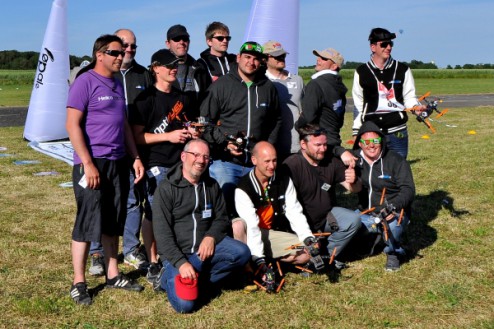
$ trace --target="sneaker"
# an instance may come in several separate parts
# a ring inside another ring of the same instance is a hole
[[[163,292],[165,292],[161,285],[161,279],[165,272],[165,268],[163,267],[162,266],[158,273],[159,274],[154,277],[154,281],[152,282],[153,290],[158,293]]]
[[[103,276],[105,273],[105,265],[104,258],[101,254],[97,253],[94,253],[91,257],[91,265],[89,269],[89,274],[93,276]]]
[[[348,267],[346,263],[336,260],[334,260],[334,265],[335,269],[340,270],[344,269]]]
[[[84,305],[88,305],[92,304],[92,299],[88,292],[87,285],[85,282],[80,282],[72,285],[70,290],[70,294],[72,298],[76,304]]]
[[[108,288],[125,289],[123,290],[135,291],[139,292],[145,289],[144,288],[144,287],[134,281],[123,274],[119,272],[119,275],[112,279],[107,279],[106,287]]]
[[[159,263],[150,263],[150,264],[147,271],[146,276],[147,281],[151,284],[153,284],[156,279],[159,275],[160,273],[161,267]]]
[[[145,270],[149,266],[147,260],[147,258],[145,254],[141,252],[140,248],[136,248],[135,250],[128,254],[124,256],[124,263],[132,266],[137,269],[141,270]]]
[[[393,254],[388,254],[386,263],[385,268],[386,271],[398,271],[400,268],[400,262],[398,256]]]

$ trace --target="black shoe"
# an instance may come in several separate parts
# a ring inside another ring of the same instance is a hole
[[[394,271],[398,271],[400,268],[400,262],[398,256],[393,254],[388,254],[387,257],[386,265],[385,266],[385,270],[390,272]]]
[[[110,279],[107,279],[106,287],[108,288],[125,289],[123,290],[135,291],[139,292],[145,289],[144,288],[143,286],[137,283],[120,272],[119,275],[114,278]]]
[[[160,271],[161,267],[159,263],[150,263],[150,264],[147,270],[146,277],[147,281],[152,285],[156,278],[160,273]]]
[[[73,285],[72,285],[70,290],[70,294],[72,298],[76,304],[87,305],[93,304],[92,303],[92,299],[89,294],[87,287],[87,284],[84,282],[80,282]]]
[[[165,272],[165,268],[163,267],[160,268],[158,275],[155,276],[153,282],[152,281],[153,290],[158,293],[166,292],[165,291],[161,286],[161,279]]]

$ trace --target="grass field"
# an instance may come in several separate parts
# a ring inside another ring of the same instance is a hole
[[[421,95],[430,90],[433,95],[460,94],[471,94],[492,93],[494,89],[494,70],[450,70],[442,69],[440,70],[414,70],[413,72],[416,82],[417,94]],[[2,107],[27,107],[29,103],[35,71],[33,70],[0,70],[0,111]],[[341,71],[344,83],[349,90],[347,94],[348,99],[352,97],[351,89],[352,89],[354,70],[345,69]],[[301,69],[299,73],[307,84],[314,71],[309,69]]]
[[[494,107],[451,109],[443,120],[458,126],[452,129],[436,122],[437,133],[431,136],[422,124],[410,122],[410,160],[418,193],[413,206],[414,214],[405,243],[411,257],[398,273],[383,272],[385,256],[381,255],[352,261],[337,282],[331,283],[323,276],[303,277],[289,273],[285,287],[280,294],[272,295],[261,292],[247,294],[229,290],[193,315],[177,315],[166,301],[166,295],[154,293],[143,277],[137,278],[147,289],[141,293],[101,290],[90,307],[75,306],[68,293],[72,277],[70,242],[75,209],[73,191],[58,185],[71,180],[71,168],[62,162],[33,151],[22,138],[22,127],[0,128],[0,147],[6,147],[9,157],[0,157],[0,206],[0,310],[0,328],[245,328],[494,328],[494,264],[492,254],[494,247],[494,167],[492,163]],[[12,163],[16,160],[40,160],[41,164],[20,166]],[[100,278],[89,278],[89,288],[101,287],[105,280]],[[343,141],[350,138],[350,114],[343,130]],[[58,171],[59,176],[33,176],[40,171]],[[126,273],[132,269],[122,264],[121,269]],[[348,205],[354,198],[343,195]]]

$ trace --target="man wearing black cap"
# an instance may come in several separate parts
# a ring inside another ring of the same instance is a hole
[[[144,242],[150,263],[147,275],[148,281],[152,282],[161,269],[157,262],[157,256],[152,229],[150,205],[157,186],[164,178],[169,168],[180,161],[180,154],[184,145],[188,140],[199,137],[196,131],[191,127],[186,128],[183,124],[189,121],[195,121],[199,114],[195,98],[177,88],[175,84],[179,59],[167,49],[161,49],[152,55],[150,69],[156,83],[139,95],[130,109],[130,121],[136,141],[140,149],[140,153],[147,173],[145,183],[146,187],[145,218],[142,224]]]
[[[352,93],[355,106],[353,130],[355,136],[364,121],[374,121],[385,135],[387,147],[395,151],[406,159],[408,151],[408,133],[406,123],[408,119],[403,109],[415,107],[418,112],[426,108],[419,103],[416,96],[414,80],[411,71],[408,66],[393,59],[391,54],[394,43],[392,40],[396,38],[396,34],[382,28],[373,28],[370,33],[369,38],[371,53],[371,60],[357,68],[355,72]]]
[[[275,144],[277,139],[281,123],[281,115],[277,91],[272,82],[259,72],[264,56],[262,46],[255,42],[248,41],[243,44],[237,56],[237,68],[222,76],[209,88],[207,98],[202,102],[200,110],[201,116],[208,117],[214,125],[213,129],[206,131],[204,137],[212,146],[212,154],[214,161],[210,168],[210,175],[218,181],[224,193],[229,216],[234,216],[235,212],[234,199],[234,189],[241,177],[251,170],[252,166],[250,153],[249,151],[255,142],[263,140]]]
[[[190,43],[190,36],[186,29],[183,25],[178,24],[170,27],[167,32],[167,36],[166,45],[172,54],[173,53],[179,60],[177,79],[174,83],[179,89],[187,93],[195,93],[199,103],[205,98],[207,88],[211,83],[211,79],[208,74],[196,61],[193,57],[188,54]]]
[[[384,141],[385,137],[378,126],[370,121],[366,121],[359,129],[354,146],[355,154],[359,157],[355,169],[357,176],[361,178],[362,184],[362,189],[359,193],[359,207],[361,211],[372,208],[374,214],[380,214],[388,222],[389,232],[385,232],[376,221],[376,215],[361,215],[362,225],[368,232],[382,234],[386,245],[383,251],[387,254],[386,271],[393,271],[398,270],[400,266],[399,257],[406,254],[400,243],[402,234],[408,225],[412,202],[415,195],[415,187],[410,166],[406,160],[395,152],[387,149]]]

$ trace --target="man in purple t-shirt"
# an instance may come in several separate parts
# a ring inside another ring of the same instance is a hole
[[[116,35],[103,35],[95,41],[93,49],[93,61],[74,82],[70,90],[67,105],[67,113],[66,128],[75,151],[74,155],[73,180],[74,192],[77,204],[77,213],[72,235],[72,255],[74,271],[74,277],[70,292],[71,296],[76,303],[88,305],[92,303],[92,298],[89,294],[85,278],[85,269],[90,241],[101,241],[105,252],[106,284],[107,288],[117,288],[142,292],[143,287],[120,273],[117,266],[118,236],[122,234],[126,216],[125,209],[129,186],[128,169],[125,158],[126,151],[135,159],[133,166],[136,173],[136,182],[143,178],[144,168],[138,155],[131,131],[125,117],[125,99],[122,85],[111,76],[120,69],[124,52],[122,48],[122,40]]]

